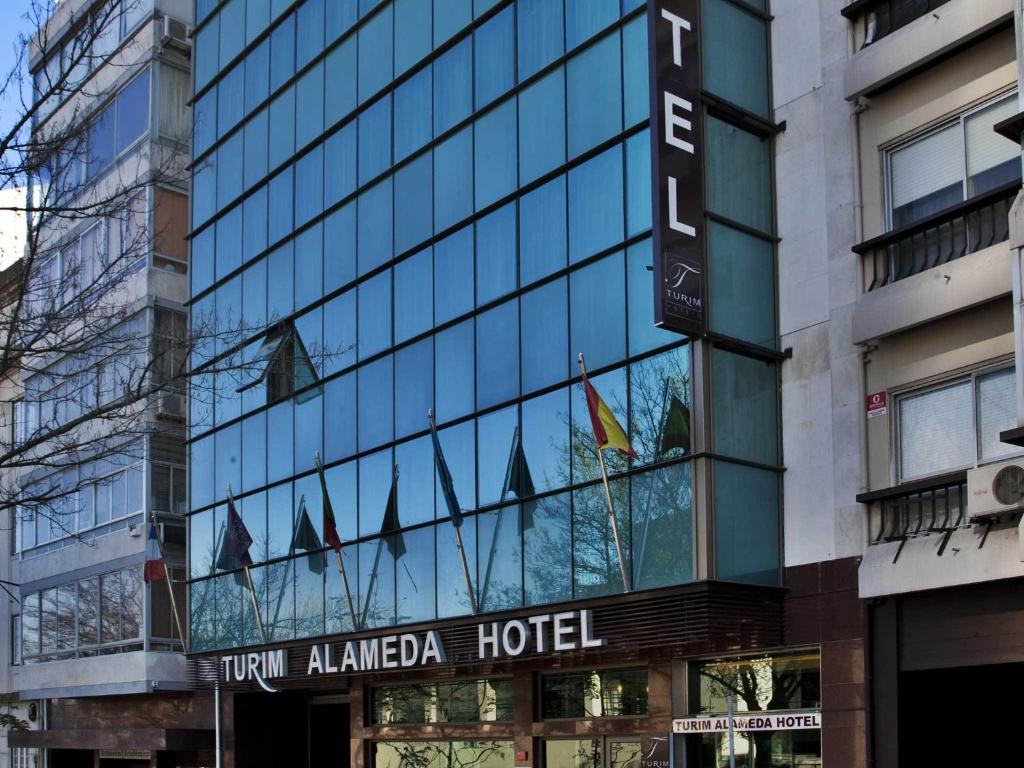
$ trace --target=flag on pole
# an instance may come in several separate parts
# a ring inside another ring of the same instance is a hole
[[[503,501],[509,491],[515,493],[517,499],[535,495],[536,491],[531,472],[527,462],[522,442],[520,429],[516,427],[513,437],[513,441],[502,496]],[[532,528],[534,524],[535,501],[522,502],[522,529],[526,530]]]
[[[663,455],[673,448],[679,448],[688,453],[690,449],[690,413],[688,408],[676,395],[672,393],[666,418],[663,425],[658,447],[659,455]]]
[[[150,522],[146,550],[146,559],[144,569],[144,579],[145,583],[151,583],[155,581],[164,580],[167,575],[162,555],[159,544],[157,528],[154,522]]]
[[[253,540],[236,509],[232,498],[229,495],[226,530],[217,559],[216,567],[221,570],[232,570],[253,565],[249,550]]]
[[[315,460],[321,486],[323,514],[324,544],[333,548],[336,552],[340,553],[342,546],[330,497],[323,467],[317,453]]]
[[[300,550],[310,553],[318,553],[323,546],[309,516],[303,495],[300,499],[299,512],[291,546],[292,553]],[[318,555],[307,559],[310,572],[318,574],[323,573],[324,556]]]
[[[401,527],[398,512],[398,491],[397,487],[398,477],[397,467],[394,473],[391,487],[380,532],[392,557],[397,560],[403,556],[407,551],[403,535],[398,532]]]
[[[582,372],[582,379],[589,413],[596,442],[599,449],[614,448],[627,457],[637,459],[637,455],[632,448],[626,435],[610,408],[604,402],[590,382],[585,372]]]
[[[434,423],[432,414],[427,414],[432,438],[436,467],[450,519],[454,527],[459,528],[462,524],[463,518],[461,509],[454,488],[452,477],[447,465]]]

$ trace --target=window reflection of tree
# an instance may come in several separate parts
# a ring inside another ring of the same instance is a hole
[[[514,751],[513,743],[508,741],[424,741],[418,742],[381,742],[376,745],[376,765],[380,768],[509,768],[513,765]]]
[[[507,721],[512,719],[512,685],[510,680],[466,680],[379,688],[374,691],[374,722],[380,724],[412,724],[446,722],[464,722]]]

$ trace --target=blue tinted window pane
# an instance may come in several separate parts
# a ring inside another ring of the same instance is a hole
[[[763,116],[768,116],[768,72],[767,35],[764,21],[732,4],[702,0],[702,43],[704,87],[731,102]]]
[[[269,146],[268,131],[269,127],[267,110],[263,109],[249,120],[244,127],[244,162],[243,177],[244,187],[248,188],[264,177],[268,170],[268,152]]]
[[[391,549],[386,546],[380,546],[376,540],[359,544],[359,557],[360,569],[359,578],[361,603],[364,611],[363,622],[364,627],[386,627],[395,624],[395,564]]]
[[[324,270],[324,284],[325,292],[330,292],[354,280],[356,276],[356,204],[350,203],[329,215],[324,222],[325,257]]]
[[[572,599],[572,585],[571,507],[569,493],[540,499],[533,507],[523,506],[524,575],[524,587],[526,603],[532,605],[559,602]]]
[[[692,530],[692,496],[691,463],[682,463],[638,475],[633,478],[631,488],[633,523],[633,580],[636,588],[653,588],[689,582],[694,579],[694,560]]]
[[[269,212],[269,238],[270,242],[276,242],[289,233],[293,227],[293,167],[289,166],[270,181],[269,190],[269,198],[275,201]]]
[[[715,538],[717,569],[717,577],[726,580],[774,585],[779,583],[779,481],[776,473],[716,460],[714,465],[715,487]]]
[[[402,506],[401,521],[405,526],[434,520],[435,498],[435,471],[432,441],[428,435],[415,440],[401,444],[395,448],[395,462],[399,469],[399,501]],[[432,540],[429,550],[432,559],[433,549]],[[431,559],[431,572],[433,572],[433,563]]]
[[[329,44],[340,37],[343,33],[353,26],[357,18],[357,0],[330,0],[326,5],[325,25],[326,29],[326,43]]]
[[[515,99],[510,99],[475,122],[474,130],[475,144],[475,203],[478,211],[516,189],[517,181],[517,151],[516,106]]]
[[[255,39],[267,26],[270,20],[270,9],[269,0],[248,0],[246,6],[246,39],[247,43]]]
[[[526,184],[565,162],[565,91],[564,68],[559,68],[521,92],[519,96],[519,155],[521,184]]]
[[[216,152],[203,161],[200,168],[195,171],[193,178],[192,208],[193,212],[193,224],[197,225],[209,219],[216,209]]]
[[[521,0],[518,4],[518,59],[520,80],[527,78],[561,55],[564,50],[564,17],[562,0]]]
[[[435,617],[435,580],[434,527],[428,527],[404,533],[406,552],[401,558],[396,568],[396,622],[403,623],[431,620]]]
[[[359,459],[359,536],[376,535],[380,530],[387,499],[393,478],[393,461],[391,449],[387,449]]]
[[[356,105],[356,43],[354,37],[331,51],[325,59],[326,75],[326,82],[330,84],[325,93],[325,116],[327,125],[332,125],[354,109]]]
[[[500,0],[474,0],[474,17],[478,18],[488,10],[496,5]]]
[[[268,426],[268,435],[273,435],[273,445],[291,446],[293,438],[293,418],[292,409],[293,401],[287,400],[267,410]],[[268,482],[275,482],[291,476],[293,472],[293,461],[292,450],[275,450],[268,452]]]
[[[395,173],[395,204],[400,214],[395,220],[395,248],[397,253],[402,253],[429,238],[432,233],[432,153],[427,152]]]
[[[492,611],[513,608],[522,605],[522,579],[520,514],[518,505],[511,505],[498,510],[483,513],[478,519],[479,572],[478,579],[480,586],[480,611]]]
[[[220,279],[241,265],[242,229],[242,206],[237,206],[216,222],[217,278]]]
[[[270,126],[269,130],[270,140],[270,168],[276,167],[293,155],[295,147],[295,96],[294,87],[290,87],[270,103]]]
[[[209,82],[216,73],[218,68],[219,28],[219,15],[206,26],[199,31],[196,36],[196,67],[194,77],[195,89],[199,90]]]
[[[521,284],[526,285],[566,266],[567,255],[566,206],[566,176],[560,176],[550,182],[520,198],[520,264]]]
[[[356,122],[351,122],[341,130],[331,135],[325,142],[326,150],[325,207],[333,205],[355,191],[357,183],[356,178]]]
[[[473,226],[467,226],[436,244],[434,248],[435,263],[434,291],[436,298],[436,324],[444,323],[471,310],[474,304],[473,283]]]
[[[393,36],[393,7],[389,5],[365,24],[358,32],[359,65],[358,70],[358,92],[360,104],[371,96],[390,82],[392,78],[393,66],[392,40]]]
[[[296,139],[296,145],[300,148],[322,133],[324,125],[324,68],[322,63],[319,63],[300,77],[296,87],[297,132]]]
[[[514,7],[510,6],[488,21],[475,32],[476,51],[483,53],[475,58],[475,99],[476,109],[480,109],[511,88],[515,83],[514,36]]]
[[[324,46],[325,18],[324,0],[306,0],[297,11],[297,68],[301,69],[321,52]]]
[[[678,334],[654,327],[654,313],[653,300],[654,296],[653,275],[652,241],[648,239],[629,247],[627,258],[629,300],[628,304],[629,318],[629,355],[636,355],[679,340]]]
[[[295,401],[295,444],[294,453],[295,471],[299,472],[314,468],[314,455],[323,453],[322,441],[323,437],[323,398],[320,390],[316,389],[303,395],[298,396]]]
[[[432,249],[428,247],[395,266],[395,306],[401,309],[395,313],[395,342],[399,343],[430,329],[433,321],[433,256]]]
[[[706,120],[708,169],[707,178],[707,208],[736,221],[766,232],[772,232],[771,138],[757,136],[709,115]],[[729,178],[744,178],[743,185],[728,182]]]
[[[249,417],[242,422],[243,461],[242,468],[242,487],[246,490],[263,486],[266,482],[266,412],[260,412]],[[265,519],[265,498],[261,497],[263,505],[263,515]],[[266,543],[261,541],[264,549]],[[266,524],[264,519],[262,526]]]
[[[715,453],[768,464],[776,464],[779,458],[778,437],[778,384],[775,364],[714,348],[711,361],[714,398]]]
[[[711,325],[718,332],[772,348],[776,343],[774,254],[774,249],[770,242],[711,221],[707,228],[709,257],[708,276],[710,297]]]
[[[332,461],[352,455],[356,450],[356,377],[353,372],[344,376],[328,381],[325,386],[325,453],[327,461]]]
[[[243,204],[243,251],[245,260],[253,257],[267,247],[267,227],[268,223],[267,208],[267,187],[263,186],[246,198]]]
[[[290,315],[293,311],[294,291],[294,255],[293,240],[271,252],[268,257],[268,314],[271,321]]]
[[[219,133],[223,135],[240,121],[243,115],[244,108],[243,101],[244,90],[243,85],[243,66],[240,62],[230,70],[223,78],[219,84],[217,90],[219,94],[218,111],[218,119]]]
[[[435,371],[436,417],[439,422],[449,421],[469,413],[473,410],[474,398],[474,327],[471,319],[436,334],[436,362]],[[461,503],[467,504],[467,500],[460,496]]]
[[[391,274],[390,269],[358,285],[359,311],[359,338],[358,351],[359,359],[365,359],[391,346]]]
[[[522,441],[524,453],[534,488],[539,493],[549,490],[568,486],[570,481],[569,391],[566,387],[522,403]]]
[[[295,240],[295,307],[302,308],[320,299],[323,295],[322,284],[322,266],[323,248],[322,225],[319,223],[313,227],[301,233]],[[308,351],[311,355],[315,352],[310,348],[310,339],[303,336]]]
[[[446,557],[441,556],[437,563],[437,600],[439,617],[462,616],[472,614],[461,562],[458,556]],[[476,518],[468,518],[460,530],[460,532],[470,574],[474,573],[476,568]],[[437,525],[437,552],[456,552],[456,542],[451,523],[445,522]]]
[[[396,439],[428,428],[427,411],[433,408],[433,338],[428,338],[395,352],[395,423]]]
[[[470,115],[473,109],[473,80],[472,65],[473,55],[472,40],[467,38],[438,58],[434,64],[434,135],[439,135]]]
[[[434,231],[440,232],[471,214],[473,210],[473,128],[467,127],[436,147],[434,151],[435,172],[434,177]]]
[[[359,183],[364,184],[386,170],[391,165],[391,96],[387,95],[360,114],[358,119],[359,141]]]
[[[352,461],[327,469],[324,474],[335,515],[339,535],[343,540],[357,538],[358,520],[357,506],[358,502],[357,487],[358,477],[357,462]],[[354,577],[356,571],[354,567],[348,572]],[[357,584],[350,584],[350,588],[355,590]],[[351,395],[353,403],[355,396],[354,388]],[[346,558],[346,568],[350,564]]]
[[[599,368],[618,361],[625,356],[625,295],[623,253],[615,253],[570,275],[571,322],[572,336],[570,354],[571,362],[575,363],[576,355],[584,353],[589,368]]]
[[[270,55],[269,39],[265,39],[262,43],[247,54],[244,65],[245,69],[245,86],[244,101],[246,113],[250,111],[263,101],[269,94],[269,65]]]
[[[295,209],[296,225],[300,226],[323,212],[324,169],[323,150],[323,145],[319,145],[297,161],[295,166],[296,180],[296,194]]]
[[[623,26],[623,57],[625,126],[629,127],[647,118],[649,114],[649,71],[647,32],[647,17],[641,16]]]
[[[434,0],[434,44],[435,48],[448,39],[472,20],[472,0]]]
[[[191,247],[191,263],[192,293],[195,294],[211,285],[215,279],[215,227],[211,226],[194,237]]]
[[[479,417],[477,421],[478,439],[477,443],[478,489],[478,501],[480,506],[490,505],[502,501],[502,492],[509,493],[505,486],[506,474],[510,456],[514,448],[518,424],[517,408],[513,406]]]
[[[421,59],[430,53],[432,44],[431,35],[431,17],[432,5],[430,0],[395,0],[395,76],[400,75]]]
[[[242,304],[243,320],[247,333],[264,325],[266,321],[267,305],[267,260],[263,258],[250,265],[242,274]]]
[[[479,220],[476,225],[477,306],[483,305],[516,289],[516,205],[512,202]]]
[[[393,255],[392,220],[393,195],[392,188],[392,178],[388,177],[358,197],[358,259],[359,273],[362,274],[391,259]]]
[[[295,17],[292,13],[284,22],[274,29],[270,36],[271,52],[271,63],[270,84],[271,92],[277,88],[294,74],[295,68]]]
[[[650,136],[649,129],[628,139],[626,143],[627,166],[627,238],[651,228],[652,224],[652,214]]]
[[[358,427],[358,443],[360,451],[382,444],[393,439],[393,364],[391,355],[367,365],[357,370],[358,384],[359,412]]]
[[[619,14],[619,0],[566,0],[566,30],[567,44],[569,49],[576,47],[616,20]]]
[[[567,281],[562,278],[522,295],[522,335],[523,391],[530,392],[564,380],[567,376],[568,312]]]
[[[620,593],[624,588],[614,537],[610,524],[604,487],[600,485],[593,485],[573,491],[573,556],[575,595],[577,599]],[[629,480],[624,478],[610,482],[610,489],[613,499],[619,499],[615,510],[623,555],[626,561],[626,569],[630,569],[631,547],[628,501]]]
[[[569,158],[575,157],[619,132],[622,126],[622,91],[619,32],[613,32],[570,60],[567,66],[568,121],[568,136]]]
[[[519,323],[518,302],[513,300],[477,316],[477,408],[481,409],[515,397],[519,392]]]
[[[601,154],[569,172],[569,260],[575,263],[620,242],[623,238],[623,207],[622,146],[618,145]]]
[[[432,119],[432,71],[430,67],[426,67],[395,90],[395,137],[394,142],[395,162],[400,161],[427,143],[431,139]]]
[[[203,153],[217,140],[217,89],[212,89],[196,101],[194,107],[194,151],[196,155]]]
[[[355,454],[355,374],[348,374],[328,382],[324,387],[324,395],[327,399],[325,411],[326,415],[324,438],[324,450],[329,462]]]
[[[191,501],[194,508],[198,508],[212,503],[214,499],[214,479],[213,475],[214,463],[214,438],[212,435],[190,444],[190,459],[194,467],[190,473],[191,485]]]
[[[325,371],[326,376],[343,369],[355,363],[357,358],[356,351],[357,340],[356,331],[356,291],[351,289],[324,304],[325,345],[326,349]],[[351,407],[355,407],[354,401]]]
[[[243,170],[242,156],[243,152],[243,134],[239,131],[219,147],[217,162],[218,168],[217,191],[217,201],[218,207],[222,207],[242,193]]]

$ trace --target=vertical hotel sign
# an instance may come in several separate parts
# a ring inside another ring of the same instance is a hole
[[[699,33],[699,0],[648,0],[652,134],[653,235],[655,307],[655,325],[692,336],[702,336],[706,323],[706,267],[704,225],[702,119],[700,110],[701,68]]]

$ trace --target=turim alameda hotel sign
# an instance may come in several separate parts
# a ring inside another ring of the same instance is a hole
[[[524,619],[484,622],[477,625],[477,661],[490,661],[515,658],[527,654],[556,653],[600,648],[606,641],[594,635],[592,611],[586,609],[534,615]],[[447,663],[448,659],[440,633],[436,629],[420,633],[398,633],[335,643],[321,643],[310,646],[305,672],[306,677],[330,674],[344,674],[423,667]],[[269,681],[288,677],[288,652],[285,648],[222,656],[220,662],[224,682],[256,682],[269,692],[274,690]]]
[[[702,115],[700,110],[701,70],[699,27],[699,0],[648,0],[652,132],[653,248],[654,260],[655,322],[657,326],[694,336],[703,335],[706,316],[706,268],[704,220]]]

